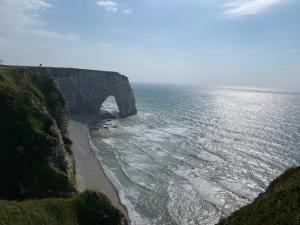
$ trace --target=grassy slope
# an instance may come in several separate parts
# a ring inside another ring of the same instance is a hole
[[[8,201],[0,201],[0,225],[119,225],[122,215],[118,210],[113,207],[108,199],[104,195],[90,191],[83,192],[85,193],[80,194],[75,197],[66,199],[57,198],[38,200],[28,200],[20,202]]]
[[[266,192],[257,197],[254,202],[238,210],[231,215],[227,218],[220,221],[218,225],[300,225],[300,167],[296,168],[292,168],[288,170],[280,176],[273,181],[269,186]]]

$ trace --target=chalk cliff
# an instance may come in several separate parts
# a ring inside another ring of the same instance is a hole
[[[90,70],[67,68],[37,67],[27,67],[36,74],[48,75],[53,78],[58,84],[67,101],[71,114],[77,114],[82,113],[93,114],[98,113],[103,102],[110,96],[114,96],[116,100],[120,113],[120,117],[128,117],[137,113],[135,102],[135,98],[127,77],[115,72],[111,72]]]

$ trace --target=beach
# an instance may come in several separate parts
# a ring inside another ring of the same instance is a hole
[[[90,189],[98,191],[104,194],[111,200],[112,204],[122,212],[128,218],[127,210],[120,200],[116,189],[108,178],[105,174],[103,169],[100,163],[97,159],[94,151],[89,143],[88,126],[90,122],[94,121],[95,117],[86,115],[82,115],[78,116],[75,116],[71,118],[69,125],[70,138],[72,139],[73,143],[73,149],[76,165],[76,177],[77,181],[78,189],[81,192],[87,189]]]

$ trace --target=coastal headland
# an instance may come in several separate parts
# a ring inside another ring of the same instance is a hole
[[[1,105],[0,116],[0,178],[2,182],[0,186],[0,225],[97,225],[101,224],[112,225],[126,225],[130,223],[126,209],[120,200],[117,190],[107,176],[91,144],[89,136],[89,124],[95,124],[95,115],[99,114],[101,105],[107,97],[114,96],[120,111],[118,117],[126,117],[136,114],[135,100],[133,92],[126,77],[118,73],[77,69],[9,66],[0,66],[0,101]],[[247,224],[251,225],[270,224],[299,224],[299,166],[288,170],[272,182],[264,193],[260,194],[252,203],[238,210],[226,218],[222,218],[218,224]],[[96,124],[92,129],[98,129]]]
[[[87,71],[75,69],[26,67],[16,66],[0,66],[0,100],[1,104],[0,117],[1,130],[0,135],[0,177],[3,182],[0,188],[0,224],[64,225],[95,225],[99,224],[116,225],[128,225],[126,209],[120,202],[115,188],[105,175],[89,143],[87,125],[90,121],[85,117],[75,119],[69,128],[70,115],[85,113],[97,114],[104,100],[112,95],[116,98],[120,112],[119,116],[124,117],[136,114],[135,100],[127,77],[114,72],[92,71]],[[71,89],[66,89],[65,85],[71,85]],[[53,79],[56,75],[62,79]],[[97,84],[92,87],[92,80]],[[84,81],[88,82],[87,86],[83,85]],[[107,88],[101,89],[101,84]]]

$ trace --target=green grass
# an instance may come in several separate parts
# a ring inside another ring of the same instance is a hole
[[[57,198],[38,200],[29,200],[20,202],[12,201],[0,201],[0,225],[120,225],[121,221],[124,216],[116,209],[112,206],[110,201],[103,195],[92,191],[88,191],[71,198],[65,199],[61,198]]]
[[[217,225],[300,225],[300,167],[299,167],[289,169],[270,184],[266,192],[257,197],[254,202],[238,210],[231,215],[227,218],[223,218]]]

